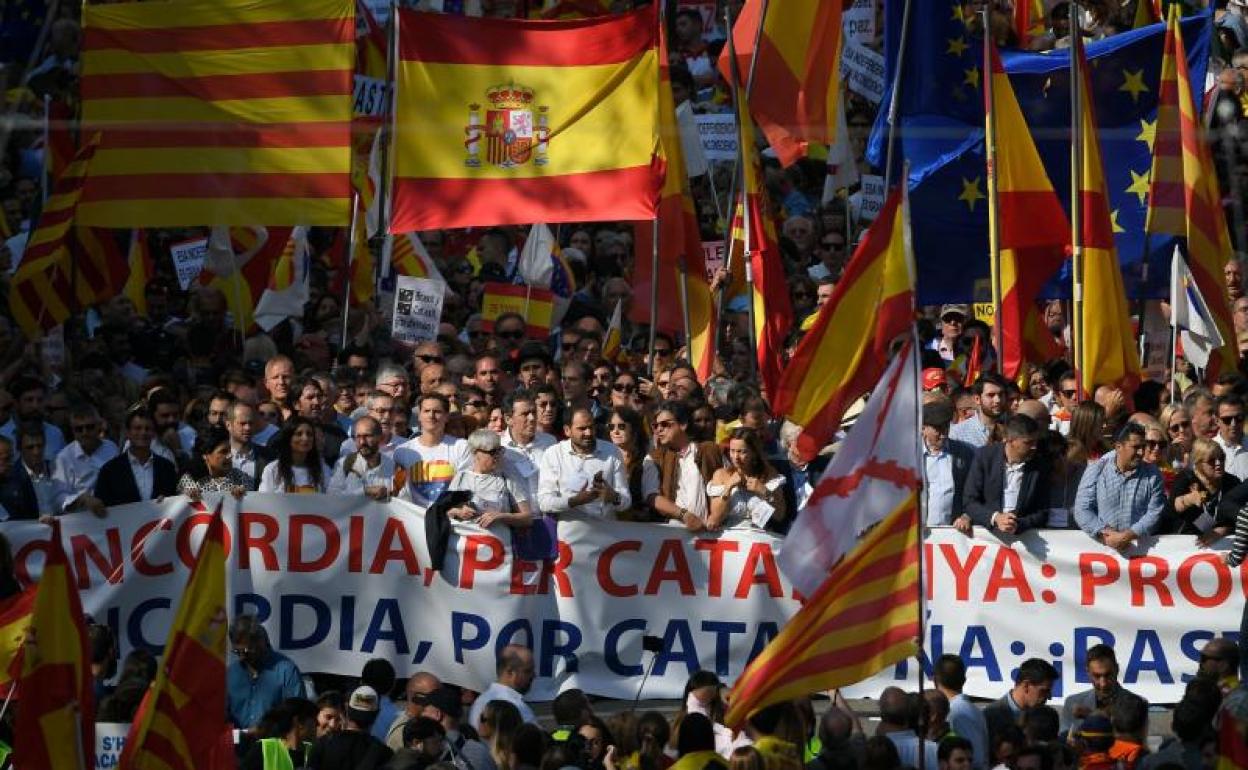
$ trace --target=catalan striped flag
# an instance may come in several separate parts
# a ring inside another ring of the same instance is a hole
[[[864,409],[798,517],[777,562],[795,588],[808,597],[803,607],[744,671],[731,692],[725,723],[735,728],[753,712],[774,703],[861,681],[891,664],[915,654],[920,628],[919,590],[918,493],[921,477],[920,452],[914,429],[920,416],[918,353],[909,341],[888,367]]]
[[[23,649],[18,693],[20,702],[14,734],[16,748],[15,765],[30,770],[86,770],[94,767],[95,721],[94,687],[90,649],[78,588],[61,540],[60,521],[53,518],[47,558],[33,605],[29,629]]]
[[[350,138],[355,28],[352,0],[190,0],[175,4],[134,2],[83,7],[84,34],[81,83],[84,123],[106,133],[83,195],[82,224],[112,227],[177,227],[213,223],[346,226],[350,216]]]
[[[158,768],[193,770],[215,766],[210,759],[231,731],[226,721],[226,665],[228,618],[226,604],[224,525],[219,505],[209,524],[173,620],[162,663],[126,739],[118,767],[125,769]]]
[[[751,94],[751,112],[783,165],[789,166],[806,156],[810,144],[828,145],[834,141],[836,107],[839,96],[839,65],[842,31],[842,0],[790,0],[769,3],[765,0],[747,0],[731,30],[739,73],[750,73],[757,39],[758,48],[754,82],[759,86]],[[725,45],[719,61],[719,69],[727,82],[733,82],[729,62],[729,47]]]
[[[73,226],[78,216],[85,177],[94,158],[100,139],[98,131],[80,150],[55,184],[52,194],[45,203],[37,227],[29,238],[22,260],[13,278],[10,294],[11,309],[15,319],[28,337],[37,338],[69,317],[72,303],[71,246]]]
[[[802,456],[810,458],[834,438],[846,409],[879,381],[888,359],[888,349],[895,338],[910,331],[914,313],[914,289],[908,206],[904,198],[904,185],[900,185],[889,197],[852,256],[829,301],[821,309],[785,369],[772,406],[775,413],[784,415],[803,428],[795,446]]]
[[[1086,96],[1093,93],[1087,63],[1079,36],[1073,36],[1073,46],[1084,85],[1081,114],[1075,118],[1080,120],[1083,139],[1082,166],[1080,170],[1079,190],[1082,203],[1083,289],[1085,300],[1082,317],[1079,371],[1083,390],[1089,395],[1100,385],[1118,386],[1126,393],[1132,393],[1140,380],[1141,368],[1113,234],[1094,106]],[[1096,307],[1088,308],[1093,300]]]
[[[1236,369],[1238,357],[1232,311],[1224,288],[1223,269],[1232,252],[1216,171],[1196,106],[1182,36],[1179,30],[1179,3],[1170,5],[1161,71],[1150,186],[1145,231],[1179,236],[1185,239],[1188,265],[1224,343],[1210,358],[1205,373],[1208,381],[1215,381],[1219,373]]]
[[[45,173],[48,180],[55,180],[60,178],[76,153],[75,149],[76,145],[73,134],[74,112],[67,102],[60,98],[53,98],[48,102],[45,116],[47,141],[43,148]]]
[[[399,10],[400,39],[394,145],[393,232],[501,224],[547,222],[651,219],[654,215],[660,183],[655,156],[657,136],[655,94],[658,72],[655,7],[650,5],[629,13],[587,19],[548,21],[473,18]]]
[[[749,243],[742,242],[743,250],[751,262],[757,368],[765,393],[770,398],[777,392],[784,367],[783,355],[786,339],[794,323],[789,291],[769,203],[762,179],[762,170],[755,143],[754,127],[744,89],[737,89],[737,111],[744,162],[743,208],[738,204],[733,232],[740,232],[743,239],[745,235],[744,218],[749,217]]]
[[[1056,273],[1065,260],[1070,239],[1070,224],[1042,163],[995,45],[990,45],[991,73],[985,92],[986,130],[996,149],[995,178],[996,194],[990,202],[990,240],[996,239],[1000,273],[1003,375],[1015,380],[1028,360],[1040,365],[1062,355],[1055,341],[1044,326],[1037,302],[1045,283]]]
[[[213,227],[209,237],[208,255],[199,281],[219,289],[224,295],[237,330],[244,334],[254,325],[254,312],[270,281],[275,263],[289,242],[293,227],[227,227]]]
[[[6,690],[20,675],[21,658],[20,654],[33,611],[37,588],[32,585],[20,593],[0,601],[0,688]]]
[[[127,275],[127,256],[118,241],[116,232],[110,229],[89,227],[75,227],[70,240],[70,250],[74,262],[71,269],[76,270],[77,274],[72,282],[80,306],[85,307],[100,303],[111,299],[121,292]]]

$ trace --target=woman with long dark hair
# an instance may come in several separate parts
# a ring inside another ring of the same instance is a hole
[[[770,522],[778,524],[786,520],[789,512],[783,489],[786,479],[768,461],[758,432],[751,428],[736,428],[731,434],[727,454],[730,466],[716,471],[707,486],[709,511],[706,523],[708,530],[748,522],[761,528]]]
[[[311,493],[325,493],[331,471],[324,464],[316,447],[316,427],[308,418],[292,414],[272,442],[277,457],[262,472],[258,492]]]
[[[643,419],[639,412],[627,406],[617,406],[610,410],[606,424],[607,438],[614,447],[621,452],[625,474],[633,503],[630,508],[617,514],[618,518],[635,521],[654,520],[654,516],[643,503],[645,498],[642,488],[642,466],[647,454],[648,437],[645,431]]]

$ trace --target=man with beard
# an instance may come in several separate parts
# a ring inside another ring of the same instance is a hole
[[[539,493],[538,498],[540,509],[549,514],[571,512],[599,518],[610,518],[631,505],[631,499],[620,453],[611,443],[598,439],[595,432],[596,426],[591,412],[584,408],[570,410],[565,427],[568,438],[544,452],[540,461]]]
[[[399,473],[392,455],[383,454],[380,447],[383,439],[382,429],[378,420],[370,416],[362,416],[354,422],[352,436],[356,449],[338,460],[328,487],[330,494],[355,495],[362,494],[374,500],[384,502],[393,494],[403,490],[406,477]],[[401,478],[396,484],[396,474]]]

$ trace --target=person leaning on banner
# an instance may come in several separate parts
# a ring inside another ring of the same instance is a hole
[[[971,523],[987,528],[996,534],[1018,535],[1027,530],[1044,526],[1048,518],[1047,470],[1036,452],[1040,432],[1036,421],[1024,415],[1013,415],[1005,424],[1004,443],[985,446],[978,450],[967,477],[965,493],[965,513],[954,522],[959,531],[969,534]]]
[[[229,640],[234,658],[227,669],[227,710],[229,719],[238,729],[251,730],[266,712],[287,698],[306,698],[301,672],[289,658],[271,649],[267,632],[254,614],[244,614],[235,618],[229,629]]]
[[[1122,698],[1133,694],[1119,684],[1119,665],[1112,647],[1104,644],[1098,644],[1088,648],[1085,657],[1085,670],[1093,688],[1068,695],[1064,701],[1061,713],[1060,731],[1067,732],[1077,731],[1082,720],[1094,712],[1111,715],[1111,707]]]
[[[968,518],[965,528],[969,529],[969,518],[964,515],[964,492],[967,478],[975,456],[975,449],[966,443],[950,439],[948,435],[953,416],[952,402],[945,397],[923,404],[922,428],[925,468],[925,494],[928,526],[943,526],[953,524],[956,518]]]
[[[128,412],[125,421],[127,445],[122,454],[106,463],[99,472],[93,497],[82,502],[98,515],[103,515],[105,507],[160,499],[164,497],[176,495],[178,479],[176,467],[173,462],[157,455],[151,450],[155,436],[155,424],[149,413],[142,407]]]
[[[567,512],[598,518],[612,518],[621,510],[627,509],[632,502],[620,452],[611,443],[596,438],[596,426],[592,413],[583,407],[569,410],[564,428],[568,438],[547,449],[541,457],[539,473],[539,508],[548,515],[561,515]]]
[[[1225,471],[1225,454],[1220,445],[1208,439],[1198,438],[1192,442],[1192,467],[1179,470],[1175,475],[1159,527],[1161,532],[1169,534],[1196,535],[1198,546],[1205,547],[1232,531],[1236,512],[1248,496],[1248,486],[1238,496],[1233,493],[1241,486],[1239,478]]]
[[[229,434],[225,429],[209,425],[198,432],[194,441],[192,455],[187,465],[189,471],[183,474],[178,483],[178,492],[193,502],[200,502],[204,494],[227,493],[240,500],[247,490],[248,479],[243,473],[232,467]]]
[[[1029,658],[1020,665],[1015,675],[1013,687],[1000,699],[985,707],[983,713],[988,732],[988,745],[993,747],[995,737],[1005,729],[1018,726],[1027,711],[1045,704],[1051,696],[1054,684],[1060,678],[1057,670],[1047,661],[1037,658]]]
[[[760,529],[769,526],[782,526],[790,516],[783,488],[787,479],[774,468],[766,457],[758,431],[752,428],[740,427],[733,429],[728,442],[729,466],[716,470],[707,486],[708,505],[707,528],[712,530],[749,522]]]
[[[1113,451],[1088,465],[1080,482],[1072,515],[1080,528],[1092,538],[1119,551],[1127,549],[1140,537],[1152,535],[1157,529],[1165,502],[1161,474],[1155,467],[1142,462],[1145,446],[1145,427],[1129,422],[1117,432]]]
[[[356,419],[352,427],[351,438],[357,448],[338,460],[327,488],[330,494],[349,495],[364,495],[374,500],[385,502],[392,496],[404,497],[406,493],[406,472],[394,462],[393,456],[382,452],[381,448],[383,437],[381,425],[374,417],[366,415]]]
[[[269,446],[274,450],[275,459],[266,466],[262,472],[258,491],[264,493],[291,493],[295,494],[324,493],[331,473],[316,448],[316,429],[314,423],[306,418],[296,415],[289,418]]]
[[[526,484],[503,467],[503,449],[499,434],[487,428],[475,430],[469,437],[467,443],[472,459],[470,468],[457,471],[450,484],[448,491],[471,492],[471,501],[447,511],[450,517],[462,521],[470,520],[485,529],[497,522],[512,528],[528,528],[533,521]]]
[[[664,401],[657,406],[652,425],[657,447],[649,456],[643,468],[643,487],[648,503],[661,518],[678,520],[690,531],[706,530],[709,511],[706,489],[715,472],[725,466],[721,449],[713,441],[693,442],[688,438],[689,412],[684,402]]]

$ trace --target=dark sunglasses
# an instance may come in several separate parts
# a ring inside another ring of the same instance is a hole
[[[665,356],[670,355],[674,352],[669,348],[656,348],[652,350],[655,356]]]
[[[503,339],[516,340],[522,339],[526,334],[522,331],[515,331],[498,332],[497,336]]]
[[[634,384],[616,383],[612,385],[613,391],[623,393],[634,393],[638,387]]]
[[[1166,442],[1159,440],[1146,440],[1144,445],[1148,448],[1153,450],[1162,448],[1166,446]]]
[[[1077,389],[1066,389],[1061,391],[1063,395],[1069,398],[1073,398],[1077,393]]]
[[[1221,423],[1228,426],[1244,422],[1244,415],[1240,414],[1238,415],[1219,416],[1218,418]]]
[[[1174,432],[1179,432],[1190,427],[1192,423],[1189,421],[1180,421],[1182,422],[1172,423],[1169,427],[1169,431],[1173,433]]]
[[[444,358],[439,355],[424,354],[416,356],[416,357],[426,364],[436,363],[440,364],[444,362]]]

